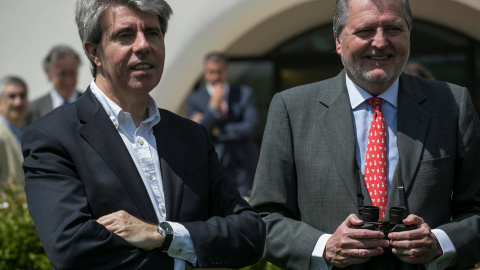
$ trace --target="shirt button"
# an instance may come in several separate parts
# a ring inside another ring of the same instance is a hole
[[[163,218],[164,217],[166,216],[166,212],[165,205],[161,204],[159,204],[160,214]]]
[[[147,179],[151,180],[152,179],[152,175],[149,173],[146,175]]]
[[[128,118],[128,115],[124,115],[124,119],[127,120],[128,120],[129,116]]]
[[[142,139],[139,140],[140,145],[144,146],[142,145],[144,145],[144,140]]]
[[[118,128],[118,124],[115,120],[113,123],[116,128]]]

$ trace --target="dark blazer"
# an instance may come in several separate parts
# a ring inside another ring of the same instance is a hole
[[[234,179],[239,187],[240,192],[243,193],[251,189],[258,159],[258,150],[255,139],[258,123],[258,117],[252,90],[248,87],[230,86],[228,101],[228,118],[225,120],[215,115],[208,107],[210,96],[205,87],[197,90],[188,97],[187,104],[187,108],[188,118],[197,112],[203,113],[204,117],[201,123],[210,133],[215,127],[219,129],[219,133],[212,136],[216,150],[219,155],[220,161],[225,171],[229,177]]]
[[[28,111],[23,124],[25,126],[27,126],[39,118],[45,115],[53,110],[52,100],[49,92],[47,94],[29,103],[29,106]],[[77,91],[76,91],[79,96],[82,94],[81,92]]]
[[[110,232],[94,220],[100,217],[119,210],[124,210],[140,219],[154,223],[158,221],[148,194],[129,152],[105,111],[89,89],[75,103],[60,107],[35,122],[26,129],[23,142],[24,166],[26,177],[25,189],[30,212],[47,254],[56,269],[173,269],[174,260],[158,249],[147,251],[135,248],[120,237]],[[160,108],[161,121],[153,128],[157,144],[166,202],[167,220],[182,223],[190,233],[200,267],[228,267],[235,268],[255,263],[263,251],[265,228],[260,216],[240,197],[233,184],[226,179],[221,169],[213,146],[208,135],[202,126]]]
[[[276,94],[271,103],[251,200],[252,205],[260,211],[267,225],[267,235],[265,257],[285,269],[308,269],[312,251],[319,237],[325,233],[332,234],[351,212],[358,215],[357,208],[356,184],[361,180],[354,173],[356,168],[354,123],[345,81],[346,72],[342,71],[337,77],[320,82],[302,86]],[[423,218],[431,228],[439,228],[446,232],[457,250],[457,269],[463,269],[480,260],[480,123],[467,89],[447,83],[427,80],[402,73],[399,86],[397,120],[397,143],[408,208],[410,212]],[[398,184],[398,166],[390,190],[387,208],[399,205]],[[385,259],[387,269],[396,269],[402,265],[396,258]],[[361,181],[365,205],[371,205],[365,182]],[[372,265],[366,269],[378,269]],[[372,262],[382,259],[376,257]]]

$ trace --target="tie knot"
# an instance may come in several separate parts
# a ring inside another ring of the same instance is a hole
[[[384,99],[377,97],[372,97],[367,100],[367,101],[370,106],[371,106],[374,111],[381,111],[381,107],[382,101]]]

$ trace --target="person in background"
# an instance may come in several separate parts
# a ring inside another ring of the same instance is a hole
[[[336,77],[277,93],[271,103],[250,203],[261,213],[267,226],[267,236],[264,257],[284,269],[435,269],[467,269],[480,260],[480,122],[467,89],[458,85],[425,79],[402,73],[410,51],[410,35],[412,27],[412,15],[408,0],[337,0],[333,18],[333,29],[337,52],[345,68]],[[404,229],[391,231],[387,225],[394,221]],[[377,216],[368,217],[366,211],[377,207]],[[370,224],[370,230],[360,227],[382,220],[390,223]],[[405,215],[392,216],[402,210]]]
[[[10,180],[23,183],[24,177],[22,167],[23,157],[20,148],[22,134],[22,130],[21,126],[27,111],[28,107],[27,97],[28,93],[27,85],[21,78],[13,76],[6,76],[0,80],[0,189]]]
[[[43,67],[48,79],[52,85],[52,89],[45,95],[35,100],[30,103],[29,110],[24,122],[24,127],[30,124],[34,121],[48,113],[59,106],[74,102],[82,94],[76,89],[78,72],[78,68],[81,63],[79,55],[71,48],[65,45],[57,45],[50,50],[43,62]]]
[[[203,74],[206,82],[205,86],[195,91],[187,99],[187,112],[190,119],[204,126],[211,136],[223,168],[228,177],[234,180],[240,193],[244,197],[250,197],[258,156],[258,150],[254,140],[257,129],[258,119],[253,93],[250,87],[230,85],[228,81],[229,68],[226,56],[218,52],[213,52],[206,55],[204,62]]]
[[[75,17],[84,50],[90,62],[93,79],[87,89],[75,103],[62,106],[31,124],[25,129],[23,141],[25,184],[28,207],[45,250],[55,269],[147,269],[238,268],[253,264],[260,258],[264,248],[265,226],[259,214],[240,196],[233,183],[223,173],[209,135],[203,126],[158,107],[149,93],[159,84],[163,72],[165,56],[164,38],[172,10],[164,0],[76,0]]]
[[[405,66],[404,71],[407,75],[408,74],[428,79],[434,80],[435,78],[431,72],[423,65],[419,62],[413,61],[409,61]]]

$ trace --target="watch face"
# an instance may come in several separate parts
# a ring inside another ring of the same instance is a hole
[[[173,230],[169,223],[167,222],[163,222],[161,223],[160,224],[161,228],[167,233],[165,234],[173,234]]]

